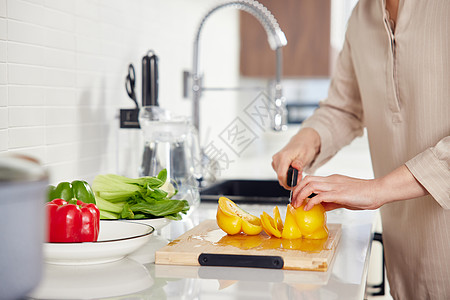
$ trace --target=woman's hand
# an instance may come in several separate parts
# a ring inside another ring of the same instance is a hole
[[[313,193],[318,194],[310,199],[304,209],[309,210],[316,204],[321,203],[327,211],[338,208],[344,208],[356,210],[365,209],[376,209],[385,204],[391,202],[419,197],[428,194],[425,188],[418,182],[404,164],[387,175],[378,179],[367,180],[348,177],[341,175],[333,175],[325,177],[315,176],[307,176],[294,188],[292,204],[295,207],[300,206],[307,197]]]
[[[298,180],[301,180],[303,169],[312,163],[319,152],[320,148],[320,136],[313,128],[303,128],[295,135],[291,139],[287,145],[272,157],[272,166],[277,175],[280,185],[287,189],[292,189],[287,186],[287,172],[290,165],[299,171]]]
[[[307,197],[313,193],[317,195],[308,200],[304,210],[309,210],[316,204],[321,203],[327,211],[338,208],[359,209],[375,209],[381,206],[381,203],[377,196],[379,187],[376,180],[366,180],[348,177],[341,175],[332,175],[327,177],[313,176],[306,176],[294,189],[293,194],[292,205],[296,207],[300,206]]]

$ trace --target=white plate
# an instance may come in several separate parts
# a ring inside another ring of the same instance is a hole
[[[146,219],[138,219],[132,220],[134,219],[126,220],[127,221],[145,224],[149,225],[155,228],[155,230],[159,230],[168,225],[172,220],[168,219],[164,217],[160,217],[162,218]]]
[[[72,243],[44,243],[44,257],[46,262],[56,264],[67,264],[71,265],[82,264],[95,264],[115,261],[120,259],[133,252],[145,244],[149,239],[154,230],[152,226],[140,223],[136,223],[124,221],[118,222],[111,222],[100,220],[100,228],[98,241],[94,242]]]

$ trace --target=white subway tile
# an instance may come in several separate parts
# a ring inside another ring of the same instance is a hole
[[[8,117],[8,108],[4,107],[0,107],[0,129],[7,129],[8,127],[9,120]]]
[[[8,97],[10,106],[43,106],[45,103],[45,88],[36,86],[25,86],[9,85],[8,90]]]
[[[0,151],[4,151],[8,150],[8,129],[4,129],[0,130]]]
[[[77,35],[86,37],[91,38],[97,38],[101,39],[100,30],[101,32],[99,24],[96,19],[77,18],[76,25],[76,33]]]
[[[0,40],[0,62],[7,62],[7,42],[5,41]]]
[[[44,66],[45,48],[40,46],[35,46],[28,44],[12,42],[8,42],[8,63],[28,64],[42,66]]]
[[[61,69],[47,68],[49,69],[45,69],[45,83],[47,86],[54,87],[75,87],[76,83],[76,74],[74,70],[67,70]]]
[[[0,40],[6,40],[8,35],[7,34],[7,20],[5,19],[0,18]]]
[[[8,145],[9,149],[21,148],[26,147],[32,147],[44,145],[45,131],[44,127],[22,127],[20,128],[9,128],[9,141]]]
[[[77,98],[76,97],[76,92],[75,88],[55,88],[51,87],[53,88],[47,88],[45,92],[45,105],[50,106],[77,106],[79,102]]]
[[[95,38],[88,38],[81,35],[80,34],[77,38],[76,49],[77,53],[82,53],[97,54],[102,53],[103,45],[103,41],[99,39]]]
[[[82,71],[78,70],[76,73],[76,87],[81,89],[82,97],[84,98],[88,98],[89,96],[89,89],[95,86],[99,86],[101,84],[102,80],[102,74],[91,72]]]
[[[78,170],[77,177],[84,177],[86,173],[87,174],[99,173],[100,168],[101,170],[102,162],[102,156],[97,156],[95,157],[89,157],[77,160],[78,164]]]
[[[45,41],[46,31],[44,27],[17,21],[13,20],[8,20],[7,33],[8,31],[8,40],[13,41],[32,44],[35,45],[45,45]]]
[[[95,123],[97,124],[81,124],[79,125],[80,131],[79,129],[80,135],[79,133],[80,140],[85,142],[89,141],[93,141],[104,140],[105,138],[105,134],[108,130],[108,125],[106,124],[101,124]],[[91,123],[96,120],[96,116],[91,116],[90,119],[91,119]]]
[[[78,54],[77,56],[77,60],[76,64],[77,66],[77,70],[82,71],[104,72],[106,68],[106,62],[104,58],[98,55],[82,54]]]
[[[50,67],[54,67],[68,69],[74,69],[76,66],[76,56],[75,52],[71,51],[55,49],[50,48],[46,48],[45,51],[44,58],[45,56],[44,62],[46,66]]]
[[[56,184],[63,181],[73,181],[76,176],[78,167],[76,161],[67,161],[63,163],[51,164],[46,165],[49,171],[49,182],[52,184]]]
[[[6,17],[7,15],[6,0],[0,0],[0,17]]]
[[[46,121],[46,125],[52,126],[57,125],[67,125],[76,124],[77,122],[77,117],[79,108],[75,107],[48,107],[45,111]]]
[[[41,107],[15,107],[11,106],[8,110],[9,110],[9,128],[15,127],[36,126],[41,126],[45,125],[45,108]]]
[[[84,142],[81,142],[79,145],[81,150],[78,154],[78,156],[82,158],[91,157],[98,157],[102,155],[108,151],[108,149],[106,149],[106,140],[102,139],[95,139],[97,140],[92,140]]]
[[[76,24],[74,15],[63,12],[56,10],[47,8],[45,11],[45,17],[43,23],[43,25],[47,27],[64,31],[69,32],[73,32],[75,29],[75,24]]]
[[[32,3],[19,0],[8,0],[7,7],[7,14],[9,19],[21,21],[33,24],[42,25],[44,18],[44,9],[41,5],[37,5]]]
[[[45,137],[46,145],[51,145],[63,143],[71,143],[77,141],[77,135],[76,137],[77,129],[75,125],[61,125],[59,126],[46,126],[45,129]]]
[[[43,44],[46,46],[53,48],[68,50],[75,50],[76,46],[76,41],[75,34],[70,32],[65,32],[57,30],[50,29],[46,29]]]
[[[24,1],[36,4],[42,5],[44,4],[44,0],[24,0]]]
[[[8,64],[8,76],[10,84],[31,85],[41,85],[39,86],[45,85],[46,80],[45,79],[45,68],[27,65]]]
[[[7,64],[5,63],[0,63],[0,84],[6,84],[8,83],[7,68]]]
[[[77,153],[79,149],[79,143],[67,143],[63,144],[60,144],[50,145],[46,147],[46,162],[52,164],[57,163],[61,163],[69,161],[73,161],[77,159]]]
[[[77,0],[76,3],[76,15],[81,17],[88,18],[93,20],[97,20],[98,19],[100,7],[97,6],[93,1],[87,0]]]
[[[44,0],[44,2],[45,6],[51,8],[68,13],[74,15],[74,14],[76,7],[76,1],[70,0]]]
[[[7,106],[8,104],[8,89],[7,85],[0,85],[0,107]]]

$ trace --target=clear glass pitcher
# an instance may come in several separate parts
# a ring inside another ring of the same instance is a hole
[[[198,183],[202,175],[200,160],[200,150],[197,131],[187,118],[183,116],[177,116],[162,108],[157,106],[145,106],[140,109],[139,120],[144,140],[144,146],[142,163],[139,172],[140,176],[157,176],[162,169],[167,169],[168,177],[174,185],[178,192],[172,199],[183,199],[187,200],[192,208],[198,207],[200,201],[200,197],[198,189]]]

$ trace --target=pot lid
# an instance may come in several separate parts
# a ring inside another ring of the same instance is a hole
[[[28,156],[22,155],[12,155],[9,154],[5,155],[0,155],[0,182],[6,183],[4,182],[29,181],[37,181],[42,180],[48,178],[48,174],[45,168],[35,159]]]

